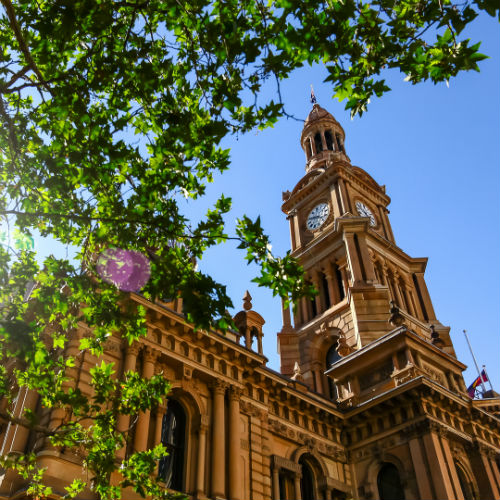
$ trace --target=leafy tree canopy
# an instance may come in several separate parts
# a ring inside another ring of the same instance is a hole
[[[495,17],[500,7],[492,0],[466,1],[456,6],[447,0],[329,0],[322,2],[289,0],[263,1],[77,0],[0,0],[3,8],[0,15],[0,215],[17,229],[17,248],[4,244],[0,251],[1,310],[0,393],[9,404],[14,397],[13,385],[37,391],[44,407],[73,410],[57,429],[40,429],[33,414],[15,417],[6,410],[1,419],[22,424],[45,434],[55,446],[84,448],[87,466],[94,476],[93,486],[101,498],[119,498],[119,489],[108,484],[122,438],[115,430],[117,414],[132,414],[156,404],[166,393],[169,385],[159,376],[145,382],[131,373],[119,384],[112,378],[114,367],[99,363],[91,373],[95,394],[90,398],[67,384],[76,357],[68,352],[74,330],[84,323],[90,330],[77,347],[99,356],[110,333],[119,329],[130,343],[144,332],[144,310],[126,308],[126,293],[102,278],[96,255],[107,249],[121,249],[147,256],[151,274],[140,292],[150,300],[183,295],[186,317],[198,327],[224,330],[231,323],[225,309],[231,304],[224,287],[196,269],[196,262],[207,248],[233,238],[246,253],[246,260],[262,265],[256,281],[291,301],[312,292],[302,280],[300,268],[289,256],[274,257],[259,221],[242,216],[235,235],[226,234],[224,219],[232,201],[223,195],[201,221],[194,223],[181,212],[179,200],[203,197],[207,183],[230,166],[229,151],[219,146],[223,137],[269,126],[287,113],[280,96],[280,81],[305,64],[325,64],[334,97],[345,101],[352,114],[363,114],[371,96],[389,92],[382,70],[398,67],[411,83],[444,81],[465,70],[478,70],[479,45],[464,38],[461,32],[483,10]],[[131,457],[121,468],[125,482],[144,494],[165,495],[149,478],[162,449]],[[76,264],[51,257],[39,268],[33,253],[18,247],[28,246],[34,230],[80,249]],[[4,464],[31,478],[35,495],[47,493],[31,456],[3,457]],[[265,100],[261,89],[270,80],[277,86],[274,100]],[[67,495],[74,495],[84,486],[76,481]],[[81,423],[90,418],[96,424],[89,428]]]

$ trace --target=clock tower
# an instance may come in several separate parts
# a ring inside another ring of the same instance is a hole
[[[449,327],[444,326],[437,320],[424,278],[427,259],[410,257],[396,245],[388,216],[390,199],[384,186],[379,185],[365,170],[352,164],[346,151],[344,130],[334,117],[316,103],[305,122],[301,137],[301,144],[306,156],[305,174],[291,191],[284,192],[282,209],[290,223],[292,254],[303,266],[307,280],[315,287],[318,293],[313,300],[303,298],[294,306],[292,326],[289,309],[283,311],[284,325],[277,337],[283,375],[293,375],[294,369],[313,390],[328,397],[336,398],[334,386],[324,373],[333,363],[375,341],[403,323],[422,338],[436,344],[448,354],[455,356],[449,335]]]

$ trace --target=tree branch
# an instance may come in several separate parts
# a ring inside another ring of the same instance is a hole
[[[14,8],[10,0],[0,0],[5,9],[12,29],[19,44],[21,51],[24,55],[27,62],[29,66],[34,72],[48,91],[50,90],[39,69],[30,53],[28,46],[23,36],[15,14]]]

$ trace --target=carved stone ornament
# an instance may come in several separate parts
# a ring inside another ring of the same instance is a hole
[[[294,367],[294,374],[291,378],[292,380],[304,382],[304,377],[302,376],[300,367],[298,362],[296,360]]]
[[[432,344],[441,349],[445,346],[444,342],[440,337],[439,332],[436,331],[434,325],[430,325],[431,335],[431,340]]]
[[[340,335],[337,342],[337,346],[336,350],[340,356],[344,357],[347,356],[353,352],[355,352],[353,348],[347,344],[347,341],[344,335]]]
[[[121,350],[120,341],[112,338],[108,338],[105,343],[104,346],[104,350],[108,353],[113,355],[116,357],[120,357],[121,355]]]
[[[190,380],[192,377],[193,371],[192,373],[192,368],[189,366],[184,365],[183,368],[183,377],[188,380]]]
[[[237,386],[230,386],[229,391],[229,399],[232,400],[239,401],[243,392],[242,388],[241,388]]]
[[[211,389],[215,392],[213,393],[225,394],[225,392],[228,387],[228,383],[225,382],[219,379],[217,379],[212,382],[211,387]]]
[[[142,351],[143,355],[143,358],[145,362],[150,362],[154,363],[157,359],[159,355],[158,351],[149,346],[145,346]]]
[[[131,355],[138,356],[138,355],[140,351],[140,345],[138,342],[134,342],[130,345],[129,346],[127,342],[124,343],[125,351],[126,355]]]
[[[400,326],[405,323],[404,322],[405,318],[401,315],[399,308],[393,300],[391,300],[390,303],[390,315],[389,320],[388,320],[391,325],[396,327]]]
[[[241,412],[249,416],[255,417],[263,419],[265,417],[265,413],[259,408],[255,406],[251,403],[247,401],[240,400],[240,408]]]
[[[412,379],[417,377],[419,374],[417,368],[409,361],[406,366],[402,369],[398,371],[393,372],[391,376],[395,382],[396,386],[400,385]]]

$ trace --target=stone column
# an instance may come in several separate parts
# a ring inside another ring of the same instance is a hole
[[[444,455],[448,464],[448,467],[453,487],[455,491],[455,498],[458,500],[464,500],[464,496],[462,490],[458,476],[454,462],[453,457],[448,441],[447,437],[441,433],[440,438],[441,444],[443,449]]]
[[[365,237],[363,233],[358,233],[357,236],[358,240],[359,248],[361,254],[359,257],[362,261],[366,276],[366,280],[369,282],[375,282],[376,280],[375,272],[373,262],[369,253],[368,248]]]
[[[477,448],[480,459],[480,462],[483,468],[484,472],[482,476],[486,478],[486,481],[482,481],[480,476],[476,476],[477,481],[478,480],[481,498],[500,498],[500,492],[497,486],[493,472],[490,466],[488,455],[489,449],[483,445],[479,445]]]
[[[400,308],[405,309],[405,302],[403,297],[401,291],[399,284],[399,279],[400,277],[398,271],[396,270],[393,275],[394,278],[393,281],[394,290],[397,298],[396,300]]]
[[[363,282],[362,273],[358,255],[356,249],[353,233],[344,233],[343,238],[346,246],[347,254],[349,265],[352,275],[353,283],[353,287]]]
[[[325,271],[325,275],[326,277],[331,304],[334,305],[340,302],[339,287],[335,286],[335,280],[333,267],[331,263],[329,263]]]
[[[241,485],[242,477],[240,464],[241,464],[240,456],[241,442],[240,417],[240,408],[239,403],[241,395],[241,390],[239,387],[231,386],[229,393],[229,451],[229,498],[232,500],[239,500],[242,498]]]
[[[211,475],[212,489],[212,497],[216,499],[225,497],[225,469],[226,465],[225,456],[225,424],[224,420],[225,412],[225,393],[227,384],[217,379],[212,386],[213,392],[212,439]]]
[[[291,316],[290,311],[292,307],[291,303],[288,307],[285,307],[285,303],[284,299],[281,300],[282,308],[282,314],[283,326],[282,331],[286,332],[290,331],[292,327],[291,322]]]
[[[336,183],[335,183],[331,185],[330,192],[330,196],[333,208],[333,214],[335,218],[339,217],[343,215],[343,211],[340,202],[339,198],[340,196],[338,193],[338,187]]]
[[[166,407],[160,405],[157,409],[156,413],[155,426],[155,437],[154,442],[155,446],[161,443],[163,418],[166,412]]]
[[[431,424],[430,431],[423,436],[423,441],[428,461],[430,465],[430,473],[437,497],[441,500],[455,500],[455,497],[450,478],[448,472],[440,443],[438,432],[439,432],[439,428]]]
[[[329,148],[327,148],[326,140],[324,135],[324,131],[322,130],[320,133],[321,141],[324,152],[325,151]]]
[[[294,476],[295,496],[295,500],[302,500],[301,491],[301,487],[300,482],[301,478],[301,474],[297,473]]]
[[[261,355],[263,355],[263,350],[262,337],[263,335],[261,331],[259,331],[256,336],[257,336],[257,345],[258,353]]]
[[[197,497],[205,496],[205,467],[206,445],[206,436],[208,428],[208,425],[203,416],[200,424],[198,440],[197,470],[196,479],[196,487]]]
[[[293,218],[293,222],[294,232],[295,238],[296,248],[298,248],[302,246],[301,234],[300,230],[298,217],[295,209],[292,216]]]
[[[420,440],[418,436],[414,436],[409,442],[410,453],[417,483],[419,494],[419,498],[424,499],[430,499],[434,497],[432,493],[431,486],[429,482],[429,473],[426,467]]]
[[[150,410],[146,410],[145,412],[140,412],[139,415],[134,438],[134,449],[137,451],[146,451],[148,444],[149,429],[150,423]],[[145,379],[150,379],[154,374],[154,370],[156,357],[156,353],[151,347],[146,347],[143,352],[143,364],[142,377]]]
[[[280,495],[279,474],[279,468],[275,466],[274,467],[272,471],[272,478],[273,496],[273,500],[280,500]]]
[[[500,491],[500,474],[499,467],[496,462],[496,453],[492,450],[491,449],[488,453],[489,462],[492,474],[495,479],[497,487]]]
[[[155,426],[155,431],[154,446],[161,444],[162,436],[163,418],[166,412],[166,406],[158,406],[156,413]],[[159,473],[159,464],[158,462],[157,473]]]
[[[319,276],[319,273],[316,271],[312,277],[311,281],[318,293],[314,298],[317,312],[318,315],[322,313],[326,308],[324,307],[324,303],[322,295],[322,289]]]
[[[8,430],[5,436],[5,442],[9,447],[8,451],[13,452],[23,452],[27,444],[30,432],[30,428],[17,424],[13,424],[9,423]],[[35,391],[22,386],[16,404],[14,414],[17,418],[24,418],[24,414],[25,410],[35,411],[38,400],[38,393]],[[11,440],[10,447],[7,440]]]
[[[403,284],[402,291],[406,299],[406,301],[408,309],[408,313],[415,317],[417,316],[416,312],[414,308],[414,304],[412,302],[411,297],[409,293],[409,286],[406,280],[403,280]]]
[[[304,297],[298,300],[300,300],[301,313],[302,317],[302,323],[307,323],[309,320],[309,315],[308,306],[306,301],[309,300]]]
[[[344,210],[344,214],[351,211],[347,192],[344,180],[341,178],[338,179],[338,184],[341,198],[341,202]]]
[[[313,136],[309,136],[309,138],[311,146],[312,154],[313,156],[317,154],[315,141]]]
[[[286,216],[289,222],[289,226],[292,250],[294,250],[298,246],[297,241],[297,236],[295,232],[294,216],[290,214],[290,215]]]
[[[135,371],[136,366],[137,356],[139,352],[139,345],[136,343],[131,344],[133,345],[127,346],[126,351],[123,369],[123,375],[130,371]],[[117,421],[117,428],[120,433],[124,434],[127,432],[130,425],[130,415],[123,415],[119,414]],[[122,460],[125,456],[126,450],[126,444],[117,452],[117,458]]]
[[[320,394],[324,394],[323,388],[322,373],[321,367],[319,362],[315,362],[313,366],[313,371],[316,383],[316,391]]]
[[[435,313],[429,293],[424,279],[424,272],[420,273],[415,273],[416,278],[419,288],[420,292],[427,314],[429,321],[436,321]]]

